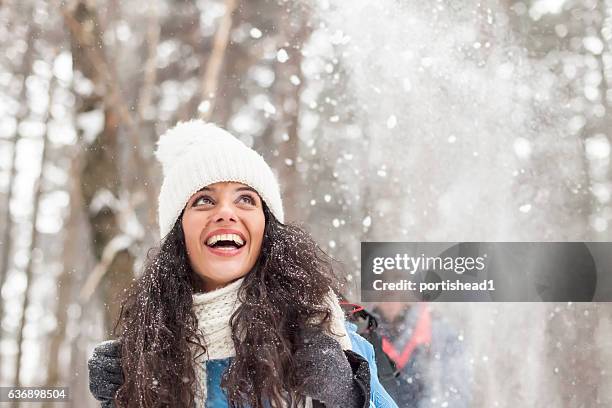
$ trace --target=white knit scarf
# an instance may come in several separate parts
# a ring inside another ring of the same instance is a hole
[[[206,368],[206,361],[210,359],[222,359],[235,356],[235,352],[231,336],[231,328],[229,324],[230,317],[239,305],[237,295],[244,278],[242,278],[222,288],[204,293],[193,294],[193,307],[198,319],[198,327],[202,331],[207,352],[196,359],[196,374],[199,381],[196,391],[196,407],[205,407],[207,391]],[[344,314],[334,293],[331,289],[326,300],[332,312],[331,331],[344,350],[351,350],[350,338],[348,337],[344,323]]]

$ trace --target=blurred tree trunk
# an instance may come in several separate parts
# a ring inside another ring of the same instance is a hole
[[[21,387],[21,362],[24,351],[24,330],[27,323],[27,309],[31,302],[31,289],[33,286],[33,271],[34,267],[33,255],[38,246],[39,235],[37,229],[37,222],[41,197],[44,187],[44,170],[48,154],[48,130],[43,136],[40,169],[34,188],[33,207],[31,222],[29,255],[25,270],[26,280],[26,286],[22,302],[21,309],[22,313],[18,327],[18,334],[17,343],[18,349],[15,364],[15,370],[14,379],[12,383],[15,387]],[[52,80],[49,86],[50,102],[53,91],[54,83]],[[12,406],[19,406],[19,401],[12,402]],[[50,111],[51,106],[47,107]]]
[[[71,169],[70,202],[71,215],[68,221],[67,231],[71,232],[67,237],[67,241],[76,236],[83,239],[74,241],[74,257],[68,252],[64,267],[65,272],[71,274],[70,280],[74,281],[71,301],[74,312],[68,314],[66,322],[71,330],[65,332],[70,352],[70,358],[67,377],[63,383],[71,388],[72,407],[79,407],[84,406],[84,401],[95,401],[89,391],[88,382],[88,369],[87,364],[89,348],[92,334],[89,328],[100,325],[98,309],[78,302],[78,293],[96,264],[91,243],[92,234],[88,212],[83,203],[82,184],[81,177],[85,152],[84,142],[80,142],[75,146]],[[95,340],[100,339],[99,334],[100,330],[96,330]],[[100,403],[96,401],[89,406],[98,407]],[[60,364],[58,359],[58,369],[61,370]]]
[[[305,8],[302,12],[293,14],[284,7],[279,7],[280,21],[278,44],[282,45],[288,56],[287,62],[275,62],[275,81],[271,93],[278,114],[280,119],[271,122],[273,129],[267,133],[267,140],[266,147],[274,151],[274,156],[270,158],[271,166],[277,170],[280,183],[283,190],[285,217],[286,221],[307,221],[303,218],[305,209],[309,206],[309,200],[300,199],[309,195],[305,190],[304,182],[298,170],[302,161],[300,154],[300,140],[298,135],[300,118],[300,97],[305,80],[301,72],[301,66],[303,58],[301,46],[307,42],[312,30],[307,23],[310,17]]]
[[[0,245],[2,249],[0,272],[0,294],[8,274],[9,263],[11,252],[11,234],[13,226],[13,221],[11,216],[10,205],[12,195],[16,176],[16,158],[17,146],[20,138],[19,136],[19,132],[16,132],[13,142],[9,174],[9,178],[6,196],[6,201],[4,217],[2,241]],[[0,339],[3,339],[3,332],[1,323],[4,313],[4,304],[0,296]],[[2,354],[0,352],[0,368]],[[25,90],[25,84],[21,87]]]
[[[0,294],[8,275],[12,245],[11,233],[13,228],[13,221],[11,216],[10,205],[11,199],[13,195],[14,184],[16,176],[16,158],[17,148],[20,138],[20,133],[17,131],[14,138],[14,143],[11,157],[11,161],[9,175],[9,183],[7,188],[5,220],[3,225],[4,229],[1,246],[2,250],[0,270]],[[19,100],[26,101],[26,81],[32,70],[32,65],[34,52],[33,47],[34,40],[37,34],[33,25],[29,25],[28,31],[26,35],[26,41],[27,47],[22,62],[20,72],[23,78],[20,93]],[[21,106],[17,118],[17,123],[19,123],[27,116],[29,109],[26,104]],[[1,323],[4,315],[4,303],[0,295],[0,341],[4,337]],[[0,353],[0,367],[2,367],[2,353]]]
[[[103,111],[104,122],[103,129],[86,149],[83,156],[83,166],[80,175],[83,205],[87,212],[92,234],[92,246],[95,258],[99,263],[107,246],[122,233],[116,210],[105,204],[94,212],[89,210],[100,192],[110,192],[115,197],[119,197],[121,188],[120,182],[121,176],[119,166],[120,148],[118,127],[121,123],[120,115],[116,107],[105,106],[105,93],[108,87],[107,80],[99,69],[100,60],[106,62],[103,39],[98,27],[96,11],[90,2],[80,1],[73,10],[71,16],[79,25],[71,31],[71,45],[74,69],[80,72],[94,84],[94,92],[89,96],[78,101],[77,115],[98,109]],[[119,300],[124,288],[128,287],[133,278],[133,257],[125,248],[116,252],[107,267],[102,289],[102,298],[105,303],[104,326],[107,334],[118,316],[120,308]]]
[[[6,202],[3,227],[3,235],[1,243],[2,250],[0,270],[0,340],[4,340],[4,332],[2,322],[4,315],[4,301],[1,295],[4,284],[8,275],[12,245],[11,235],[13,227],[13,221],[11,215],[10,203],[13,192],[14,183],[16,176],[16,152],[19,139],[19,132],[16,133],[13,143],[13,149],[11,157],[11,165],[9,173],[9,180],[6,197]],[[2,366],[2,352],[0,352],[0,369]],[[0,381],[2,376],[0,372]],[[26,88],[24,84],[22,88]]]
[[[74,290],[74,279],[79,263],[84,251],[82,245],[83,241],[73,238],[80,236],[82,217],[82,200],[80,188],[80,157],[72,161],[69,182],[70,209],[68,218],[64,228],[63,244],[63,270],[57,280],[57,301],[55,313],[57,325],[51,335],[49,348],[46,381],[46,387],[62,386],[70,376],[62,375],[62,364],[60,360],[61,347],[66,341],[66,329],[68,321],[68,310]],[[43,408],[51,408],[53,403],[44,403]]]

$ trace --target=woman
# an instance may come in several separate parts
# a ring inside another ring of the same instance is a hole
[[[164,177],[159,197],[159,223],[162,240],[160,248],[149,260],[142,275],[130,289],[123,303],[119,321],[122,327],[120,341],[100,343],[89,360],[91,392],[106,406],[116,406],[226,407],[230,406],[260,408],[267,407],[397,407],[377,380],[372,347],[347,324],[332,289],[338,286],[329,258],[303,229],[285,224],[279,186],[272,171],[261,156],[224,130],[200,120],[179,124],[160,137],[156,156],[162,164]]]

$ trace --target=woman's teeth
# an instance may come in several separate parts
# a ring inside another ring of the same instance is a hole
[[[219,234],[211,236],[206,242],[206,245],[210,246],[214,246],[218,241],[224,241],[230,244],[233,243],[237,246],[240,247],[244,245],[244,242],[240,236],[236,234]]]

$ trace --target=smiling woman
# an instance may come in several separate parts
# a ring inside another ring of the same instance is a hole
[[[200,121],[179,124],[161,137],[156,155],[163,165],[164,178],[159,197],[160,246],[149,259],[142,275],[126,293],[118,323],[122,328],[118,342],[104,342],[96,348],[89,362],[91,391],[105,406],[136,407],[282,407],[397,407],[378,381],[372,346],[346,324],[335,292],[339,286],[328,256],[303,229],[285,223],[279,186],[272,171],[260,155],[220,128]]]
[[[203,290],[208,291],[220,288],[243,276],[252,269],[259,255],[265,226],[265,218],[261,199],[255,190],[241,183],[229,182],[218,182],[205,187],[191,197],[187,204],[182,217],[182,224],[191,268],[203,281]]]

